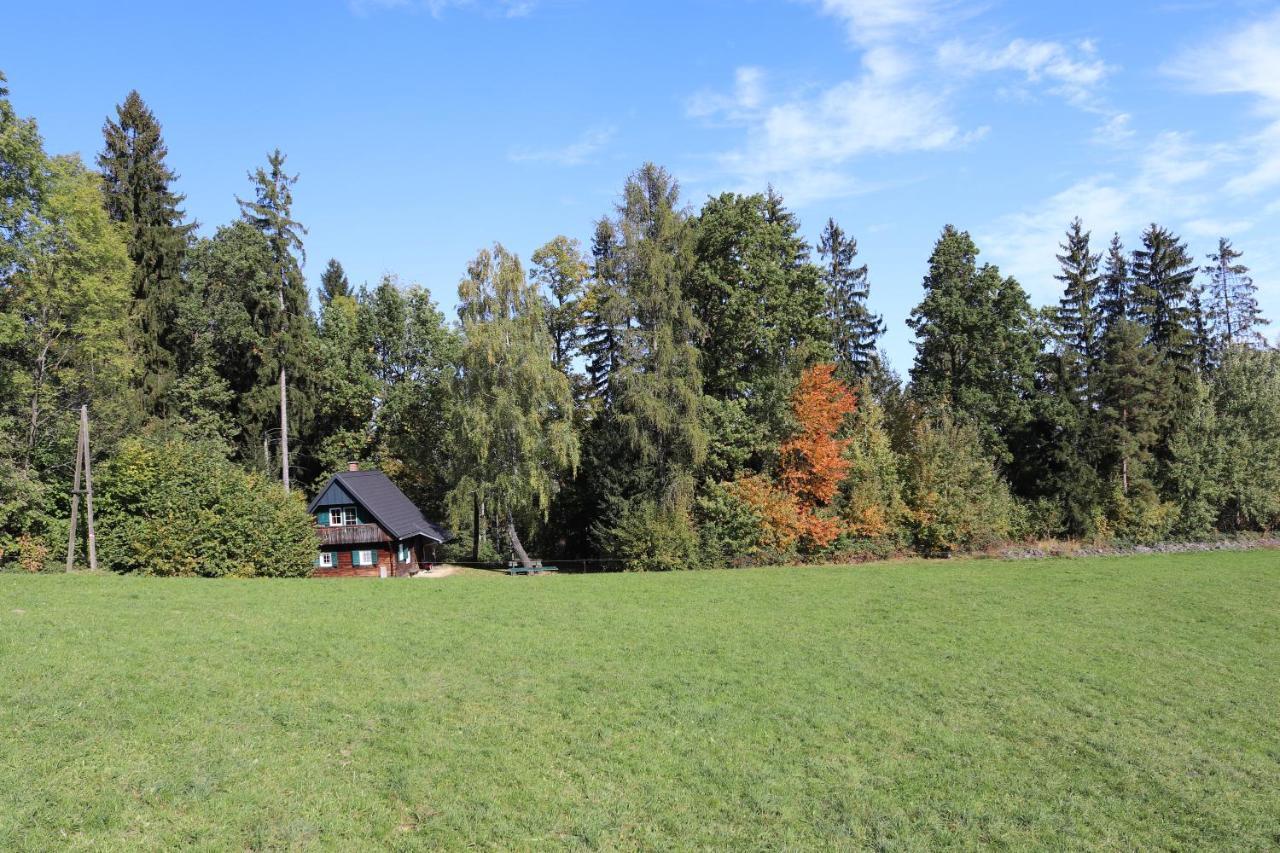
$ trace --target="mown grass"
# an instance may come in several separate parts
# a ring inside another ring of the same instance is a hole
[[[678,574],[508,578],[465,576],[435,581],[201,581],[78,576],[0,576],[0,849],[493,847],[926,849],[940,847],[1264,848],[1280,844],[1280,551],[1030,562],[976,561]]]

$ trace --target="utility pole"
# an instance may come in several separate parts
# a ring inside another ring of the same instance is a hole
[[[90,570],[97,571],[96,539],[89,437],[89,427],[87,405],[82,405],[80,411],[80,420],[74,474],[66,566],[66,570],[70,572],[74,570],[75,547],[78,523],[80,494],[85,496],[87,524],[87,547]],[[84,478],[84,489],[80,488],[82,471]]]

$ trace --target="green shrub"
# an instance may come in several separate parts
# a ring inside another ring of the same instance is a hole
[[[100,565],[118,572],[173,576],[309,576],[318,550],[312,520],[299,493],[286,494],[279,484],[227,461],[215,447],[181,441],[151,442],[130,438],[101,470],[97,488]]]
[[[1019,509],[991,459],[984,453],[978,431],[969,425],[958,423],[945,413],[935,418],[921,417],[913,427],[903,473],[908,525],[915,549],[928,556],[945,556],[954,552],[979,549],[1007,541],[1021,525]]]

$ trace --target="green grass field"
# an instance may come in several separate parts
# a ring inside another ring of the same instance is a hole
[[[0,576],[0,850],[193,847],[212,849],[421,847],[590,848],[930,848],[954,846],[1259,849],[1280,845],[1280,551],[1021,562],[965,561],[676,574],[515,578],[470,575],[434,581],[201,581],[79,576]]]

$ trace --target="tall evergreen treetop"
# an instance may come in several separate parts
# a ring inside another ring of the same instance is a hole
[[[290,176],[284,171],[285,157],[277,148],[268,158],[268,169],[260,167],[248,175],[255,188],[255,198],[250,201],[237,198],[243,217],[266,237],[271,253],[270,276],[277,289],[277,312],[268,325],[269,333],[275,344],[273,354],[278,368],[282,481],[287,491],[290,484],[288,397],[287,368],[300,368],[305,362],[306,341],[309,333],[307,295],[299,260],[305,261],[305,250],[301,237],[307,233],[305,228],[292,217],[292,188],[298,176]]]
[[[822,262],[822,278],[826,292],[826,311],[836,363],[843,375],[851,381],[859,381],[874,372],[878,358],[877,341],[886,329],[881,316],[871,313],[867,306],[869,293],[868,266],[856,264],[858,250],[856,238],[846,235],[833,219],[829,219],[819,239],[818,252]]]
[[[330,258],[321,277],[319,297],[321,304],[329,304],[336,296],[350,297],[354,295],[350,282],[341,264],[335,259]]]
[[[1009,439],[1029,420],[1028,400],[1033,390],[1036,356],[1041,347],[1027,295],[1015,279],[1002,277],[997,267],[987,264],[977,267],[978,250],[968,233],[947,225],[935,246],[924,282],[925,296],[907,320],[917,337],[915,360],[911,371],[912,393],[919,399],[936,405],[949,400],[959,411],[975,421],[993,451],[1004,461],[1009,460]]]
[[[1191,328],[1193,321],[1189,301],[1196,274],[1196,268],[1182,241],[1169,230],[1153,223],[1142,235],[1142,247],[1133,252],[1133,308],[1135,316],[1148,327],[1148,341],[1160,351],[1174,357],[1176,361],[1188,361],[1191,356]]]
[[[1103,327],[1103,331],[1111,329],[1120,321],[1130,317],[1132,306],[1132,287],[1129,260],[1119,235],[1117,232],[1111,240],[1106,254],[1104,271],[1101,279],[1098,303],[1099,319]]]
[[[1064,291],[1055,315],[1056,323],[1061,341],[1079,356],[1083,363],[1086,374],[1091,373],[1099,358],[1100,322],[1097,308],[1100,279],[1098,268],[1101,256],[1090,252],[1090,233],[1084,230],[1081,220],[1077,217],[1071,223],[1066,234],[1065,242],[1061,244],[1062,253],[1056,256],[1062,271],[1054,277],[1064,285]]]
[[[96,158],[102,174],[104,204],[110,217],[125,226],[133,269],[133,301],[140,325],[143,392],[148,405],[159,413],[161,397],[172,378],[174,351],[181,343],[174,339],[177,305],[181,297],[183,260],[194,224],[183,224],[182,197],[171,188],[177,176],[165,161],[168,153],[158,121],[135,89],[116,110],[116,119],[108,119],[103,125],[104,149]]]
[[[1239,261],[1243,254],[1226,238],[1220,238],[1217,252],[1207,255],[1210,264],[1203,267],[1203,271],[1210,279],[1207,289],[1208,299],[1206,309],[1219,347],[1227,347],[1240,343],[1259,345],[1265,342],[1258,328],[1270,322],[1262,317],[1256,296],[1256,287],[1249,273],[1249,268]]]

